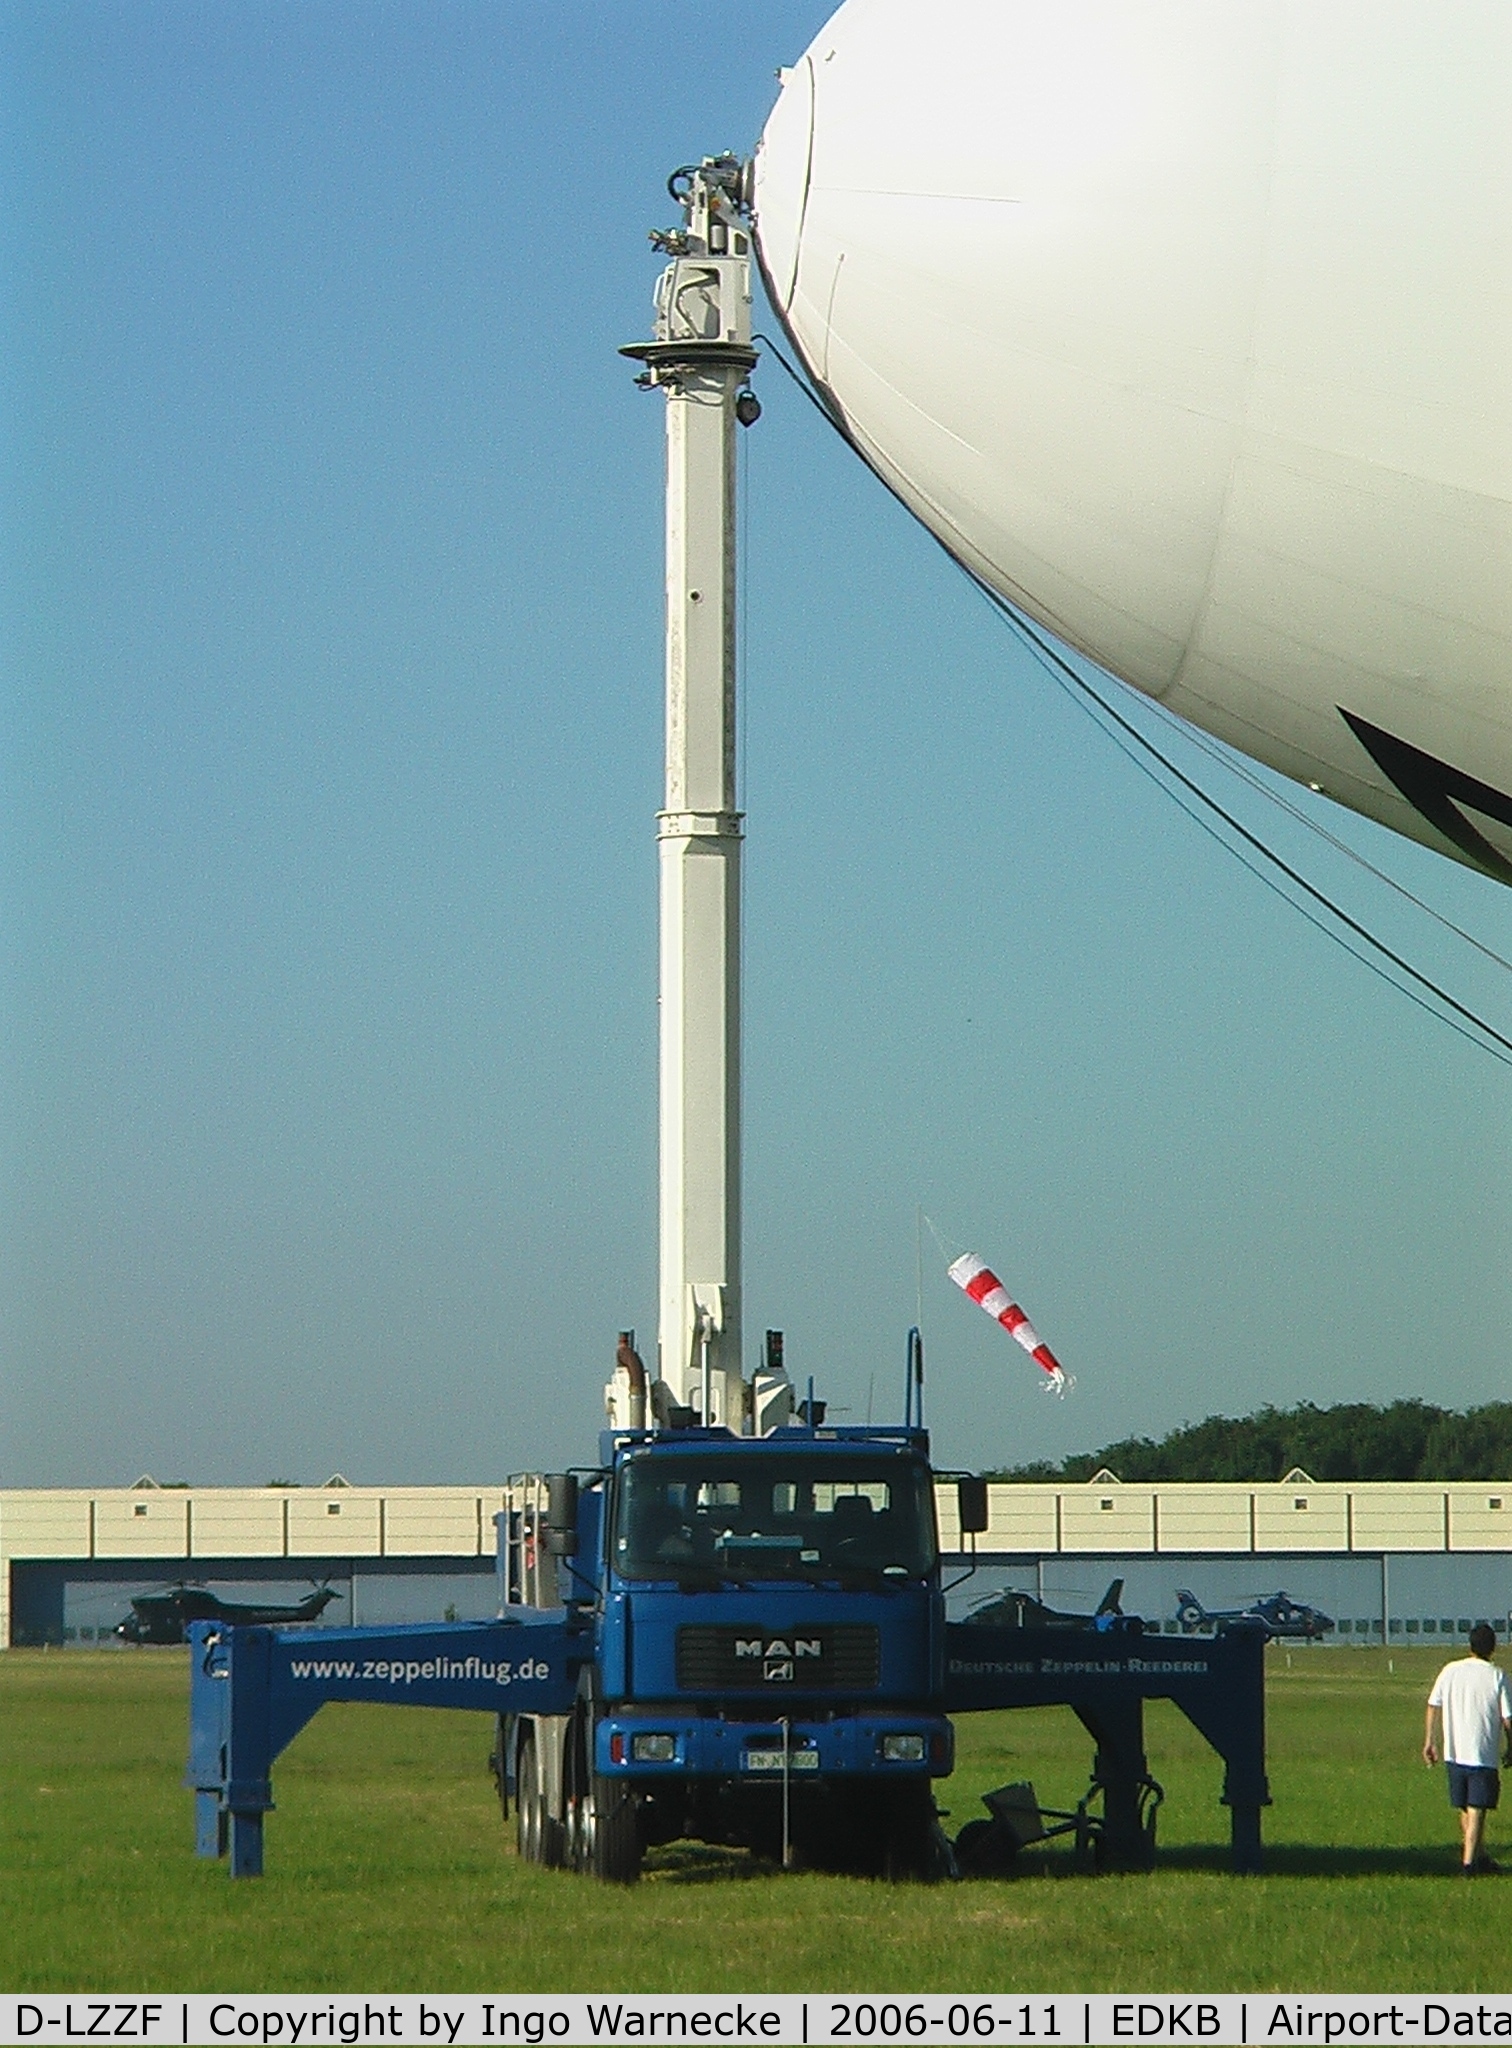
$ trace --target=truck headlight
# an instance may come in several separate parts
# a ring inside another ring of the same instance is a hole
[[[677,1750],[676,1736],[669,1733],[638,1733],[632,1736],[632,1757],[634,1761],[669,1763],[676,1762]]]
[[[884,1733],[880,1738],[879,1749],[882,1760],[904,1763],[921,1763],[925,1760],[927,1751],[926,1738],[919,1733]]]

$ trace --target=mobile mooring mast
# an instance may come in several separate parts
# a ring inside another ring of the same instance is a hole
[[[750,425],[760,409],[746,382],[758,358],[751,344],[751,267],[747,165],[723,155],[674,172],[668,188],[683,210],[684,224],[651,237],[671,259],[655,290],[655,339],[623,351],[645,364],[640,381],[667,399],[665,798],[658,822],[660,870],[660,1170],[659,1401],[740,1433],[749,1426],[742,1363],[740,1108],[741,1078],[740,944],[742,823],[736,783],[736,424]],[[610,1387],[611,1420],[633,1425],[632,1403],[645,1398],[617,1377]]]
[[[940,1876],[950,1865],[932,1789],[953,1767],[952,1712],[1059,1703],[1072,1706],[1097,1743],[1090,1793],[1068,1822],[1087,1857],[1134,1869],[1152,1860],[1159,1789],[1146,1770],[1143,1700],[1171,1697],[1224,1756],[1235,1868],[1259,1868],[1264,1776],[1263,1642],[1255,1630],[1144,1646],[1136,1616],[1119,1635],[947,1621],[927,1437],[921,1425],[820,1427],[817,1407],[796,1422],[777,1344],[747,1387],[741,1376],[739,1087],[740,831],[735,770],[735,424],[754,421],[747,174],[734,157],[716,157],[673,174],[686,225],[654,237],[671,259],[657,289],[656,339],[628,350],[668,400],[666,794],[661,816],[661,1378],[651,1387],[626,1333],[608,1390],[609,1421],[595,1466],[510,1483],[498,1518],[501,1608],[497,1621],[312,1630],[197,1621],[191,1625],[191,1758],[200,1854],[229,1853],[233,1875],[259,1873],[273,1760],[326,1700],[346,1699],[481,1710],[495,1720],[494,1759],[523,1859],[631,1882],[647,1847],[685,1838],[749,1847],[777,1859],[876,1876]],[[982,1870],[1012,1862],[1021,1839],[998,1808],[965,1843]],[[964,1538],[989,1528],[986,1484],[959,1480],[954,1519]]]

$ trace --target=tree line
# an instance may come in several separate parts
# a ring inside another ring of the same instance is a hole
[[[1414,1399],[1380,1406],[1361,1402],[1322,1408],[1308,1402],[1284,1410],[1268,1405],[1244,1417],[1215,1416],[1177,1428],[1162,1438],[1128,1437],[1092,1452],[1070,1455],[1058,1464],[1042,1460],[985,1474],[1006,1481],[1083,1483],[1104,1467],[1128,1483],[1279,1481],[1296,1466],[1316,1481],[1434,1480],[1453,1481],[1512,1477],[1512,1402],[1495,1402],[1457,1412]]]

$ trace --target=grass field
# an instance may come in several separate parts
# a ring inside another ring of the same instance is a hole
[[[1506,1990],[1512,1982],[1512,1876],[1465,1885],[1454,1873],[1453,1824],[1441,1778],[1419,1761],[1423,1704],[1434,1653],[1344,1651],[1269,1652],[1270,1772],[1275,1805],[1266,1818],[1268,1875],[1242,1881],[1226,1875],[1220,1764],[1180,1716],[1160,1702],[1146,1713],[1150,1766],[1165,1785],[1160,1868],[1153,1876],[1084,1878],[1047,1853],[1011,1881],[903,1888],[753,1868],[743,1857],[689,1848],[653,1852],[644,1881],[628,1893],[520,1865],[503,1830],[485,1759],[491,1732],[484,1717],[381,1707],[327,1707],[277,1764],[265,1879],[232,1884],[223,1866],[193,1858],[190,1796],[180,1789],[188,1676],[183,1652],[9,1652],[0,1657],[0,1988],[16,1991],[1049,1990]],[[1011,1778],[1032,1777],[1045,1804],[1071,1806],[1085,1787],[1091,1744],[1068,1711],[963,1718],[958,1771],[940,1793],[953,1830],[977,1813],[979,1793]],[[1512,1846],[1512,1810],[1498,1839]]]

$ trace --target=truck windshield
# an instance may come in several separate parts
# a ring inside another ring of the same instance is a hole
[[[621,1474],[614,1540],[614,1567],[624,1577],[646,1579],[880,1578],[896,1582],[922,1576],[933,1567],[936,1553],[931,1485],[927,1469],[915,1459],[868,1456],[699,1455],[643,1454],[629,1458]]]

